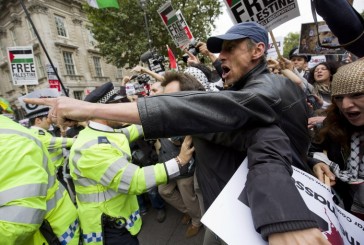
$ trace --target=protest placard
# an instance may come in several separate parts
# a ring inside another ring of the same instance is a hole
[[[276,49],[270,37],[267,52],[267,59],[276,59],[278,58],[278,54]],[[283,44],[284,38],[282,37],[277,37],[275,39],[278,49],[279,50],[282,55],[283,53]]]
[[[42,105],[38,105],[28,104],[24,102],[24,98],[55,98],[60,96],[60,92],[56,89],[52,88],[47,88],[43,89],[39,89],[32,92],[23,96],[19,97],[18,100],[19,101],[21,106],[25,109],[26,113],[29,114],[42,109],[47,108],[47,106]]]
[[[12,77],[13,84],[18,86],[23,85],[38,85],[38,80],[35,67],[33,50],[32,46],[19,46],[17,47],[7,47],[8,54],[8,58],[10,63],[10,69]]]
[[[308,63],[308,68],[310,69],[319,64],[320,63],[325,62],[326,60],[326,59],[325,55],[320,55],[316,56],[312,56],[310,61]]]
[[[247,158],[244,161],[220,194],[204,215],[201,220],[204,224],[229,245],[237,245],[246,244],[263,245],[267,244],[255,230],[254,227],[250,209],[244,202],[241,197],[243,193],[248,171],[247,166]],[[364,222],[345,211],[335,204],[330,189],[313,176],[303,171],[293,167],[294,171],[292,176],[295,182],[296,187],[305,202],[307,206],[312,212],[318,223],[323,235],[333,244],[340,245],[361,245],[364,240],[364,231],[363,233]]]
[[[186,34],[190,42],[194,39],[193,35],[181,11],[179,10],[177,10],[176,13],[178,19],[180,23],[180,24],[185,31]]]
[[[180,18],[181,18],[182,13],[180,11],[178,16],[176,12],[172,7],[171,2],[167,2],[161,6],[158,10],[159,15],[161,16],[162,20],[166,27],[174,42],[176,46],[181,48],[186,46],[188,45],[190,41],[189,37],[186,32],[185,28],[188,24],[184,24],[184,19],[182,15],[182,22]]]
[[[262,0],[251,1],[237,0],[224,0],[229,12],[229,14],[233,22],[237,23],[249,21],[254,21],[266,27],[267,30],[270,31],[282,24],[300,15],[297,0],[272,0],[268,1]]]
[[[47,75],[50,89],[51,88],[56,88],[60,93],[61,89],[61,86],[55,71],[54,71],[53,67],[49,64],[46,65]]]
[[[327,55],[344,54],[346,50],[342,48],[332,49],[324,48],[319,46],[317,36],[319,37],[321,44],[324,44],[334,46],[339,45],[338,39],[331,31],[328,26],[323,20],[318,23],[318,33],[316,26],[314,22],[310,23],[306,23],[302,24],[300,36],[300,40],[299,51],[300,54],[321,55]]]

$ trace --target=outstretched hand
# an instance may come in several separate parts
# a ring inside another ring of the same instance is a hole
[[[136,66],[130,71],[138,73],[143,73],[144,69],[143,71],[144,68],[142,66],[138,65]]]
[[[73,126],[79,121],[86,121],[91,119],[92,112],[93,108],[93,104],[79,100],[74,99],[66,97],[60,97],[56,98],[38,98],[40,99],[32,98],[25,98],[23,102],[30,104],[42,105],[49,106],[50,110],[48,116],[48,118],[51,122],[61,126]]]

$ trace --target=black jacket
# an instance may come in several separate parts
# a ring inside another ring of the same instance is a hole
[[[190,134],[195,135],[193,140],[196,151],[197,164],[196,173],[207,209],[234,173],[244,158],[248,155],[249,165],[249,172],[246,186],[247,194],[253,217],[255,227],[265,238],[272,233],[316,227],[316,222],[312,219],[309,211],[298,193],[290,176],[292,172],[291,163],[300,168],[309,171],[305,161],[309,144],[309,138],[307,128],[307,107],[305,97],[302,90],[291,81],[282,77],[270,74],[263,61],[228,91],[214,92],[182,92],[171,95],[162,95],[138,100],[138,108],[146,138],[166,137]],[[225,133],[206,134],[214,132],[223,132]]]

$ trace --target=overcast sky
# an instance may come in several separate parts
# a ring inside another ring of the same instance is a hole
[[[275,37],[284,36],[291,32],[299,32],[301,28],[301,23],[306,23],[313,22],[313,19],[311,11],[310,0],[297,0],[299,7],[300,12],[300,16],[285,23],[274,29],[273,33]],[[212,35],[216,35],[225,33],[233,24],[230,18],[226,8],[225,4],[223,4],[223,14],[217,19],[216,24],[216,29],[212,33]],[[354,0],[354,7],[360,14],[364,9],[364,0]],[[317,20],[323,20],[319,15]]]

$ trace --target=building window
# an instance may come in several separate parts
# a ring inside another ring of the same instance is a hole
[[[91,46],[96,46],[97,42],[95,38],[94,39],[94,35],[91,30],[87,29],[88,41]]]
[[[101,77],[102,77],[102,73],[101,64],[100,59],[101,61],[100,57],[93,57],[94,64],[96,73],[96,76]]]
[[[13,46],[17,46],[17,38],[16,33],[14,28],[12,29],[10,29],[11,38]]]
[[[84,92],[82,91],[74,91],[73,94],[74,94],[74,98],[79,100],[83,100],[83,96]]]
[[[57,32],[59,36],[67,37],[67,35],[65,23],[65,18],[60,16],[55,16],[56,28],[57,26]]]
[[[123,72],[122,68],[117,68],[116,78],[122,78],[123,76]]]
[[[28,20],[27,21],[28,27],[30,34],[30,35],[33,40],[36,36],[35,32],[32,26]]]
[[[67,76],[68,75],[76,75],[73,59],[73,56],[71,52],[63,52],[63,56],[66,69]]]
[[[37,74],[38,74],[38,78],[42,78],[45,77],[45,70],[43,65],[39,54],[38,54],[34,55],[34,56],[36,64]]]

